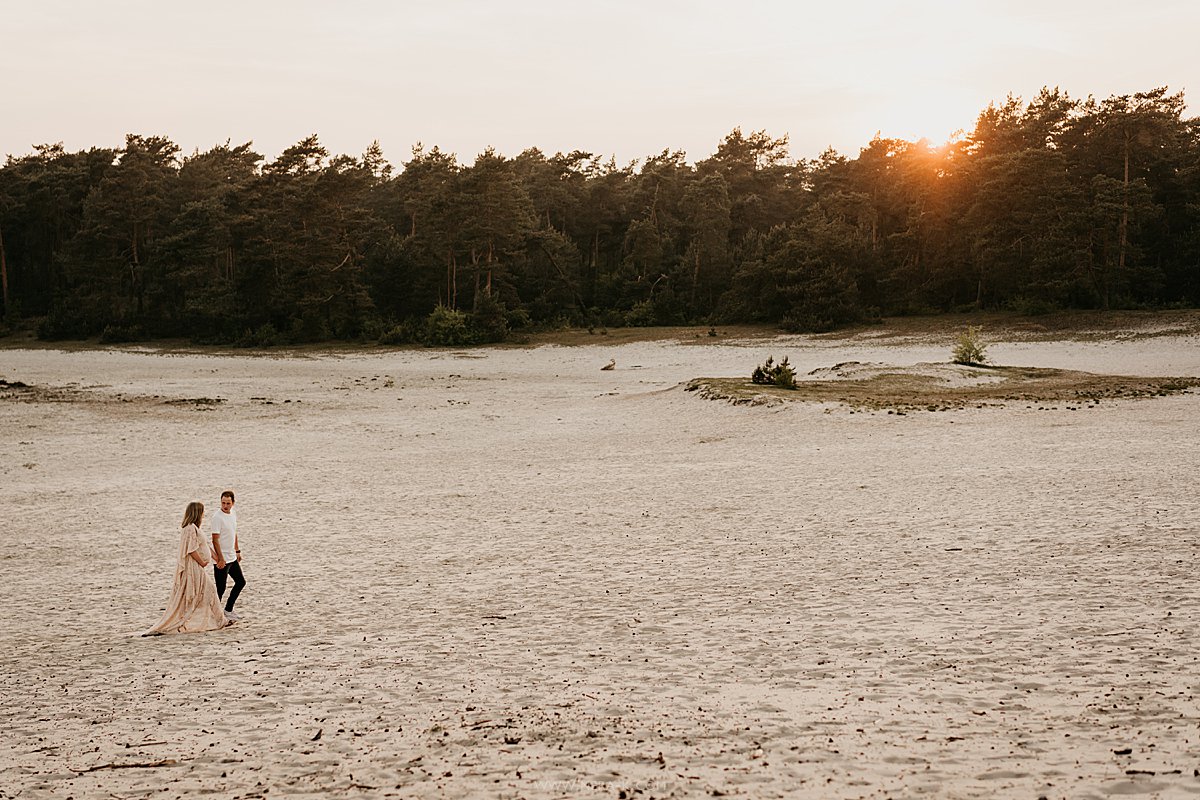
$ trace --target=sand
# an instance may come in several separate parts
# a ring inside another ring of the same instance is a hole
[[[805,372],[849,361],[905,366],[946,359],[945,342],[865,333],[850,337],[608,343],[464,351],[408,350],[265,356],[125,350],[0,349],[0,561],[0,798],[261,797],[1079,797],[1200,795],[1200,594],[1197,590],[1200,394],[1106,401],[1073,410],[1012,403],[901,415],[825,402],[753,407],[704,400],[682,386],[696,376],[742,376],[771,354]],[[164,608],[183,505],[197,498],[213,509],[225,487],[237,490],[247,585],[233,629],[191,636],[138,638]],[[993,340],[988,355],[1003,364],[1146,376],[1200,376],[1200,339],[1171,331],[1150,336]]]

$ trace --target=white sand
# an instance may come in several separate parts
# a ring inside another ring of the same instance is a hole
[[[173,796],[206,793],[221,797],[818,797],[1075,797],[1200,795],[1200,593],[1197,589],[1200,394],[1046,411],[1018,406],[896,416],[807,403],[755,409],[702,400],[676,387],[690,377],[746,374],[768,355],[789,356],[798,373],[848,360],[904,365],[946,359],[948,347],[789,338],[772,342],[383,353],[277,358],[120,352],[0,351],[0,378],[68,390],[59,403],[0,399],[0,798]],[[233,630],[141,640],[167,599],[182,507],[197,498],[213,509],[224,487],[237,490],[248,586]],[[1139,375],[1200,375],[1200,342],[1193,338],[1114,339],[1106,342],[997,342],[988,351],[996,362]],[[219,405],[165,400],[224,398]]]

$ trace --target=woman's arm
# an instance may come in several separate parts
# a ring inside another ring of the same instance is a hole
[[[209,552],[203,541],[198,528],[194,525],[189,525],[184,534],[188,537],[188,556],[193,559],[196,563],[203,567],[209,565]]]

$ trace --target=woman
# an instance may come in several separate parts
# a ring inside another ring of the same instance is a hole
[[[230,624],[221,607],[214,584],[205,568],[211,562],[211,549],[199,532],[204,514],[203,503],[192,502],[187,505],[181,526],[181,540],[172,593],[163,617],[142,636],[176,633],[200,632],[219,629]]]

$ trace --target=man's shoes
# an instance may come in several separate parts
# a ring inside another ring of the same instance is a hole
[[[234,622],[242,620],[241,619],[240,615],[233,611],[225,611],[224,613],[227,620]]]

